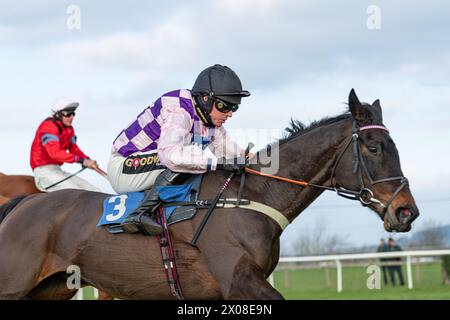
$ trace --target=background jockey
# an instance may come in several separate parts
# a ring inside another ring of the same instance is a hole
[[[71,175],[60,168],[63,163],[79,163],[83,166],[93,169],[99,169],[96,161],[91,159],[83,153],[76,143],[76,136],[72,125],[75,115],[75,111],[80,103],[64,100],[57,103],[53,111],[53,115],[42,122],[38,128],[31,148],[30,163],[33,170],[36,185],[38,189],[45,192],[71,188],[95,191],[100,191],[100,190],[78,176],[74,176],[67,180],[52,187],[47,190],[45,188]]]
[[[242,173],[245,167],[244,150],[233,141],[222,126],[226,121],[237,110],[242,98],[251,94],[243,89],[239,77],[228,67],[216,64],[202,71],[198,76],[192,90],[182,89],[169,92],[163,95],[138,115],[137,119],[118,135],[113,144],[111,157],[108,167],[108,177],[113,188],[119,193],[149,190],[145,196],[141,207],[127,217],[122,224],[124,231],[131,233],[141,231],[146,234],[154,235],[162,233],[162,228],[153,218],[151,211],[160,201],[155,187],[181,183],[192,174],[198,174],[214,170],[224,170]],[[224,159],[234,159],[229,161]]]

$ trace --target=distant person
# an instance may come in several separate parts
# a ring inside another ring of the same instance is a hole
[[[395,274],[398,274],[399,282],[401,286],[404,286],[404,279],[402,271],[401,263],[390,266],[389,268],[388,268],[390,276],[391,283],[392,287],[396,285]],[[388,243],[389,251],[392,252],[398,251],[402,251],[401,246],[397,245],[395,240],[391,238],[389,238]],[[396,257],[394,258],[389,258],[390,261],[401,261],[401,257]]]
[[[80,189],[94,191],[100,191],[100,190],[78,176],[74,176],[67,180],[52,187],[47,190],[46,188],[62,180],[71,175],[60,168],[65,163],[78,163],[85,167],[93,169],[98,169],[97,162],[89,158],[78,146],[76,142],[77,140],[72,123],[74,119],[76,110],[80,103],[67,100],[57,102],[51,117],[46,118],[39,126],[32,144],[30,158],[30,164],[32,168],[35,180],[36,187],[41,191],[45,192],[66,189]]]
[[[389,266],[384,265],[382,264],[389,260],[388,258],[380,258],[382,273],[383,271],[383,279],[384,285],[387,285],[388,283],[388,272]],[[386,240],[382,238],[380,239],[380,243],[377,249],[377,252],[388,252],[389,250],[388,244],[384,241]]]

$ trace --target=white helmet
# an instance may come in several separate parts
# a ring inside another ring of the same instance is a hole
[[[53,108],[52,110],[54,114],[60,113],[61,111],[65,111],[74,112],[79,105],[79,103],[74,101],[73,99],[64,98],[60,98],[62,99],[59,99],[54,103]]]

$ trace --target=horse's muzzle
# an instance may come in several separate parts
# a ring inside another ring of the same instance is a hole
[[[414,220],[419,216],[419,212],[417,208],[415,208],[408,206],[400,206],[395,209],[391,209],[385,214],[384,219],[384,225],[385,229],[389,232],[393,231],[400,232],[407,232],[411,230],[411,225]]]

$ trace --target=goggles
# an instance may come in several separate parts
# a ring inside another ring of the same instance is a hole
[[[68,111],[65,111],[61,112],[61,115],[65,117],[69,117],[74,116],[77,114],[73,111],[67,112]]]
[[[215,101],[215,105],[218,111],[222,112],[223,113],[227,113],[231,111],[234,112],[238,111],[239,105],[231,104],[224,101],[220,99],[216,98]]]

